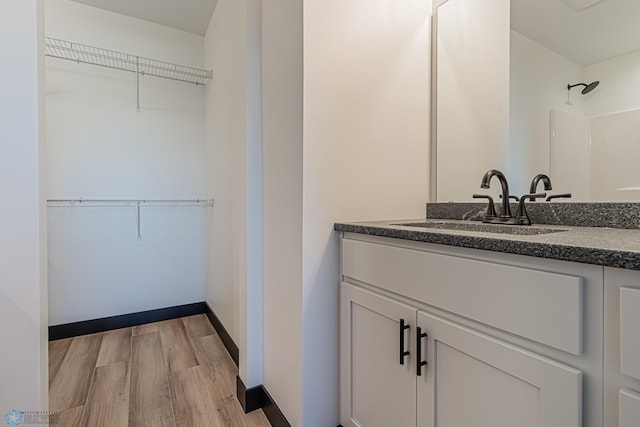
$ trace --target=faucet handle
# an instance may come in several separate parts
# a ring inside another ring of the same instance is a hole
[[[525,200],[529,199],[533,201],[537,198],[545,198],[547,193],[533,193],[531,194],[526,194],[521,197],[515,219],[518,225],[531,225],[531,221],[526,210],[525,204]]]
[[[486,213],[484,217],[483,218],[483,222],[487,222],[498,217],[495,208],[494,201],[492,197],[488,195],[482,194],[473,194],[473,198],[477,199],[481,198],[482,199],[488,199],[488,205]]]
[[[546,191],[542,193],[538,193],[526,194],[522,196],[521,197],[520,203],[524,205],[523,201],[527,199],[533,200],[537,198],[545,198],[547,195]]]
[[[555,194],[549,195],[546,199],[547,203],[548,202],[555,198],[571,198],[573,194],[569,193],[561,193],[559,194]]]

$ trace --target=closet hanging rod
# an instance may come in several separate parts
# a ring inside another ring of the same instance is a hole
[[[134,55],[83,44],[49,37],[45,37],[45,55],[50,57],[126,71],[143,75],[147,75],[199,85],[203,85],[212,78],[212,70],[206,70],[172,63]]]
[[[81,199],[51,199],[47,200],[49,207],[134,207],[138,206],[145,207],[189,206],[213,207],[214,203],[214,199],[119,199]]]

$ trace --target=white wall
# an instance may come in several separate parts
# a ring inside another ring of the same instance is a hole
[[[637,200],[640,195],[640,180],[634,160],[638,158],[638,142],[640,135],[637,123],[640,109],[640,51],[636,51],[588,66],[584,68],[585,81],[589,82],[599,80],[601,85],[589,95],[585,103],[586,114],[590,117],[591,126],[592,174],[591,179],[593,200]]]
[[[264,384],[292,426],[304,426],[302,415],[302,403],[305,398],[302,393],[302,336],[303,330],[302,281],[303,135],[303,61],[302,54],[303,26],[302,2],[295,0],[271,0],[263,3],[263,45],[262,49],[263,121],[264,260],[263,273],[264,308]]]
[[[10,410],[29,411],[46,410],[48,406],[46,241],[45,196],[43,169],[44,155],[44,102],[43,98],[44,74],[42,51],[43,24],[42,19],[42,0],[7,0],[0,7],[0,54],[6,66],[0,69],[0,143],[3,153],[0,157],[0,260],[0,330],[4,340],[0,354],[0,413],[3,417]]]
[[[557,110],[580,116],[584,115],[584,98],[577,87],[571,91],[571,105],[567,105],[567,84],[574,84],[583,81],[583,70],[582,66],[514,31],[511,31],[511,46],[510,65],[511,69],[510,92],[509,147],[509,180],[511,192],[519,196],[528,193],[531,180],[537,173],[550,173],[550,110]],[[554,186],[554,192],[572,192],[573,188]],[[556,182],[551,174],[552,184]]]
[[[419,217],[424,215],[424,202],[428,199],[430,3],[419,1],[373,3],[364,0],[308,2],[303,5],[291,0],[279,0],[263,4],[263,123],[264,177],[264,314],[265,348],[264,384],[292,425],[309,427],[338,424],[338,303],[339,259],[338,236],[333,230],[334,221]]]
[[[207,195],[216,199],[216,206],[207,230],[207,244],[208,248],[207,301],[240,349],[240,377],[248,388],[262,383],[262,274],[261,266],[262,246],[262,191],[260,110],[260,76],[261,2],[257,0],[219,0],[205,37],[205,60],[207,67],[214,69],[214,80],[206,87],[206,133]]]
[[[304,6],[304,58],[303,241],[303,338],[303,426],[309,427],[337,425],[338,401],[338,359],[339,241],[333,225],[337,221],[424,217],[424,204],[428,199],[429,170],[430,40],[431,2],[422,0],[390,0],[374,2],[367,0],[331,0],[320,3],[309,0]]]
[[[237,344],[238,342],[238,291],[246,284],[238,277],[242,274],[241,259],[245,257],[246,248],[238,235],[242,224],[246,221],[242,207],[245,169],[241,157],[244,151],[245,132],[244,123],[245,118],[244,87],[245,64],[243,54],[246,27],[243,23],[244,1],[235,1],[220,0],[215,10],[205,37],[205,66],[215,69],[215,77],[205,89],[206,133],[206,189],[208,197],[215,197],[216,205],[207,232],[207,301]]]
[[[47,58],[47,75],[48,199],[82,198],[89,199],[187,199],[204,198],[204,89],[195,85],[149,77],[141,77],[140,98],[142,111],[136,112],[135,75],[121,71]],[[196,302],[205,300],[205,251],[204,228],[207,213],[204,208],[169,207],[142,209],[142,240],[137,242],[135,208],[49,208],[50,296],[50,324],[58,324]],[[203,67],[203,37],[65,0],[48,0],[45,9],[45,35],[53,37],[196,67]]]
[[[239,374],[249,388],[263,383],[264,354],[263,305],[263,161],[262,126],[262,0],[247,0],[247,75],[246,82],[247,122],[247,153],[246,157],[247,177],[247,224],[245,240],[247,247],[247,286],[241,290],[239,309],[241,346],[245,347],[246,355],[239,363]]]
[[[553,179],[552,183],[554,188],[553,193],[563,193],[570,192],[574,201],[592,201],[591,194],[592,173],[591,168],[592,156],[590,132],[590,120],[583,116],[559,110],[552,109],[549,115],[549,125],[550,129],[548,138],[550,142],[549,151],[550,155],[548,175]],[[539,144],[544,144],[545,140],[540,140]]]
[[[118,50],[136,55],[197,67],[201,67],[204,61],[203,54],[204,40],[202,36],[119,14],[67,0],[46,0],[45,7],[45,35],[49,37],[64,38],[70,38],[75,37],[77,42],[93,45],[107,49]],[[145,99],[143,95],[143,108]],[[159,81],[154,79],[149,81]]]
[[[471,200],[472,195],[478,190],[482,176],[488,169],[498,169],[506,174],[508,166],[509,88],[509,34],[510,7],[508,0],[488,0],[481,2],[474,0],[450,0],[438,7],[437,44],[437,199],[441,201],[458,201]]]
[[[640,172],[637,166],[637,160],[640,156],[640,110],[636,110],[617,113],[591,118],[591,138],[590,142],[591,154],[591,194],[593,200],[608,201],[637,201],[640,194]]]
[[[600,86],[590,94],[585,106],[587,115],[591,117],[636,109],[640,108],[640,50],[617,57],[585,67],[584,71],[585,81],[589,82],[597,80],[601,82]]]

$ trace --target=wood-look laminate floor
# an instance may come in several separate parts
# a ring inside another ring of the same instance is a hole
[[[235,380],[237,368],[205,315],[203,314],[89,335],[49,342],[49,402],[51,411],[59,411],[60,417],[57,427],[157,427],[270,427],[269,423],[261,409],[245,415],[235,396]]]

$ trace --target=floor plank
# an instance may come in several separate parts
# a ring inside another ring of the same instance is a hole
[[[82,405],[85,403],[92,377],[95,367],[102,338],[102,334],[93,334],[73,338],[66,354],[50,387],[50,407],[52,411],[60,411]]]
[[[67,339],[62,339],[51,341],[48,342],[49,351],[50,350],[55,350],[63,348],[68,349],[69,346],[72,340],[72,338],[65,338]]]
[[[140,325],[134,326],[132,329],[132,336],[136,336],[148,333],[159,332],[159,324],[163,322],[153,322],[155,323],[151,323]]]
[[[212,371],[215,376],[219,377],[230,391],[235,392],[236,388],[236,377],[238,374],[238,370],[230,355],[228,353],[218,335],[212,335],[203,337],[192,339],[194,349],[200,365],[204,366]]]
[[[172,373],[170,382],[171,386],[171,393],[176,419],[176,427],[194,427],[225,426],[244,427],[248,426],[244,412],[234,394],[228,389],[221,379],[211,375],[211,371],[203,366],[197,366],[181,371]]]
[[[118,362],[129,362],[130,356],[132,332],[132,328],[126,328],[110,331],[104,333],[96,365],[99,367]]]
[[[268,420],[262,409],[258,410],[255,410],[245,416],[249,427],[272,427],[271,423]]]
[[[236,397],[236,378],[238,374],[238,369],[218,335],[213,335],[192,339],[196,354],[202,368],[209,370],[211,375],[217,379],[215,386],[218,389],[217,394],[217,398],[222,407],[216,409],[222,412],[223,416],[222,422],[241,422],[239,421],[234,421],[234,417],[243,417],[242,425],[246,425],[249,427],[272,427],[262,410],[255,410],[248,414],[238,415],[238,409],[243,412]],[[231,426],[236,424],[221,424]],[[230,395],[232,399],[228,399]],[[231,400],[235,402],[231,404]]]
[[[128,362],[122,361],[96,368],[93,381],[85,407],[85,411],[82,420],[82,427],[105,427],[128,426],[129,410],[130,370]]]
[[[83,417],[84,406],[82,405],[76,407],[64,410],[60,412],[56,423],[52,423],[50,424],[56,427],[77,427],[81,425],[82,415]]]
[[[205,314],[200,314],[196,315],[182,318],[186,328],[189,337],[192,338],[202,337],[204,336],[217,334],[209,320]]]
[[[181,319],[175,319],[158,323],[163,347],[166,354],[170,372],[175,372],[199,365],[195,355],[192,344],[187,335],[186,329]]]
[[[49,384],[52,384],[55,377],[64,359],[69,348],[71,342],[71,338],[49,342]]]
[[[248,420],[239,402],[235,396],[235,394],[226,394],[226,395],[218,397],[215,402],[217,413],[221,421],[221,426],[228,426],[249,427]]]
[[[169,372],[159,332],[138,335],[132,338],[131,367],[131,390],[129,410],[129,427],[145,426],[154,427],[171,427],[175,426],[172,404],[168,381]]]

